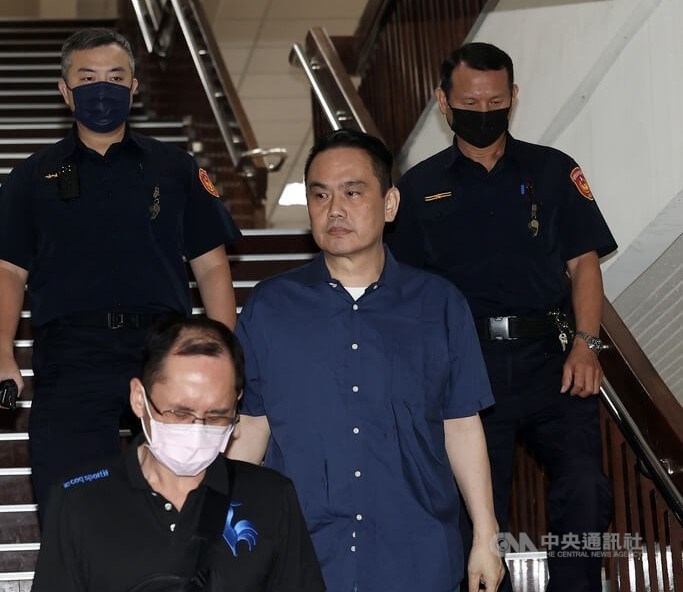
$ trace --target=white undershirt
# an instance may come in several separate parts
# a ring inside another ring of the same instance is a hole
[[[347,292],[351,295],[354,300],[358,300],[364,293],[367,288],[367,286],[359,287],[348,287],[344,286]]]

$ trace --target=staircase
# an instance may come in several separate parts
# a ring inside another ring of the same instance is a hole
[[[16,165],[34,152],[61,139],[72,125],[72,117],[56,87],[60,76],[60,47],[65,38],[74,31],[85,26],[115,26],[112,21],[11,21],[0,25],[0,184]],[[15,341],[15,355],[24,377],[26,387],[15,411],[0,410],[0,592],[22,592],[30,590],[39,544],[39,533],[36,508],[31,488],[27,427],[33,393],[31,359],[33,341],[28,300],[24,304]],[[300,265],[311,259],[316,248],[307,231],[292,231],[244,230],[244,237],[235,244],[230,256],[232,272],[239,311],[251,289],[260,279]],[[144,104],[136,99],[129,120],[133,129],[166,142],[170,142],[189,150],[198,145],[192,142],[193,132],[184,121],[160,121],[153,118]],[[196,284],[191,280],[193,314],[202,314],[203,310]]]

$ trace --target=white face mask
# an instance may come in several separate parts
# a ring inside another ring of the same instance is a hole
[[[224,452],[234,428],[234,424],[227,426],[208,426],[200,423],[186,424],[169,424],[158,421],[152,417],[148,401],[143,387],[143,396],[150,423],[150,435],[147,431],[144,420],[142,423],[143,431],[147,440],[147,446],[156,459],[178,476],[195,476],[207,468],[220,454]]]

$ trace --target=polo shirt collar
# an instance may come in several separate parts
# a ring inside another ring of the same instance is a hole
[[[134,489],[150,490],[151,488],[144,476],[141,469],[137,451],[139,446],[145,442],[144,432],[134,437],[128,446],[124,454],[124,462],[129,481]],[[209,487],[227,496],[229,493],[229,484],[228,463],[232,462],[219,455],[206,470],[205,476],[200,485]]]
[[[331,275],[325,263],[323,252],[319,252],[309,265],[301,269],[301,280],[305,285],[312,286],[323,283],[329,283],[335,280]],[[400,267],[398,263],[395,259],[386,245],[384,245],[385,259],[385,264],[379,279],[376,283],[379,285],[385,285],[390,288],[397,291],[401,290],[400,271]]]

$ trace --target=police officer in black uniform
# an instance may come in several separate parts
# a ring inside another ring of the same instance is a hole
[[[496,515],[502,532],[506,530],[515,440],[520,435],[544,466],[549,479],[548,506],[551,532],[560,543],[549,551],[549,591],[601,591],[601,558],[591,558],[589,550],[567,559],[552,553],[568,543],[571,551],[584,544],[587,533],[603,533],[610,522],[611,496],[609,484],[601,469],[601,447],[597,396],[603,372],[597,359],[601,346],[599,334],[603,293],[599,259],[616,249],[615,242],[597,206],[582,171],[573,159],[555,149],[518,141],[507,133],[510,107],[517,93],[510,56],[493,45],[472,42],[449,54],[442,66],[440,87],[436,91],[438,105],[456,135],[452,146],[415,166],[398,181],[402,200],[396,223],[386,238],[397,259],[439,273],[454,282],[467,298],[475,318],[496,401],[495,406],[481,413],[491,460]],[[511,591],[509,575],[499,589]],[[573,337],[568,325],[576,326]]]
[[[184,151],[131,131],[126,121],[138,82],[134,77],[134,59],[127,39],[107,29],[86,29],[73,34],[63,45],[61,92],[77,121],[65,139],[35,154],[14,169],[0,190],[0,380],[11,377],[22,389],[23,381],[13,354],[13,342],[24,297],[24,286],[28,282],[34,336],[34,396],[29,423],[32,476],[37,501],[42,505],[50,483],[65,470],[85,460],[119,451],[119,419],[127,407],[127,383],[138,370],[143,337],[150,323],[169,313],[191,314],[191,306],[185,260],[189,261],[208,315],[232,327],[235,321],[235,300],[225,245],[240,235],[205,171]]]

